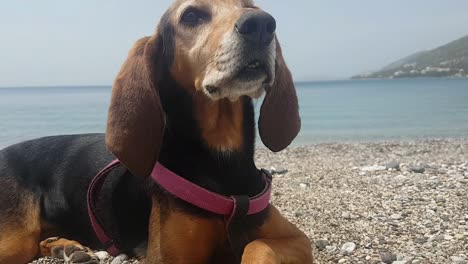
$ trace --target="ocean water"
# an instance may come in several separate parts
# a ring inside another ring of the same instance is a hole
[[[302,131],[293,144],[299,145],[323,142],[399,140],[433,138],[468,138],[468,79],[408,79],[406,80],[367,80],[359,81],[353,80],[298,83],[297,87],[302,121]],[[105,130],[107,110],[110,98],[111,87],[45,87],[23,88],[0,88],[0,148],[25,140],[50,135],[101,132]]]

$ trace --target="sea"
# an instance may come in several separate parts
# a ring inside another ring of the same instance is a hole
[[[296,84],[302,122],[302,130],[293,145],[301,145],[332,142],[362,142],[446,138],[468,138],[468,79],[436,79],[365,80],[350,80],[301,82]],[[44,136],[67,134],[105,132],[106,117],[111,93],[111,86],[97,86],[67,87],[30,87],[0,88],[0,148],[26,140]],[[257,101],[256,107],[260,107],[261,101]]]

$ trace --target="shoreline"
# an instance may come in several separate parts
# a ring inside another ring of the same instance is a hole
[[[468,261],[468,190],[468,139],[426,139],[420,140],[356,143],[322,143],[304,146],[293,146],[280,153],[273,153],[265,148],[257,148],[256,155],[257,167],[282,172],[273,176],[273,188],[272,203],[279,208],[282,214],[309,236],[317,263],[386,263],[407,264],[451,263],[462,264]],[[35,263],[60,263],[49,260]],[[109,259],[101,263],[111,263]]]

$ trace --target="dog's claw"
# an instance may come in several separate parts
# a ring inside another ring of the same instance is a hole
[[[54,242],[60,239],[58,238],[60,237],[49,237],[51,238],[47,238],[46,240],[42,241],[47,244]]]

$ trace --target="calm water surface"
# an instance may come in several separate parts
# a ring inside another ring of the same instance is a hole
[[[302,130],[295,144],[302,144],[337,141],[368,141],[402,139],[441,138],[445,137],[460,138],[468,138],[468,79],[415,79],[409,80],[334,81],[299,83],[297,87],[303,125]],[[46,87],[24,88],[0,88],[0,148],[24,140],[48,135],[99,132],[104,132],[111,89],[110,87]]]

